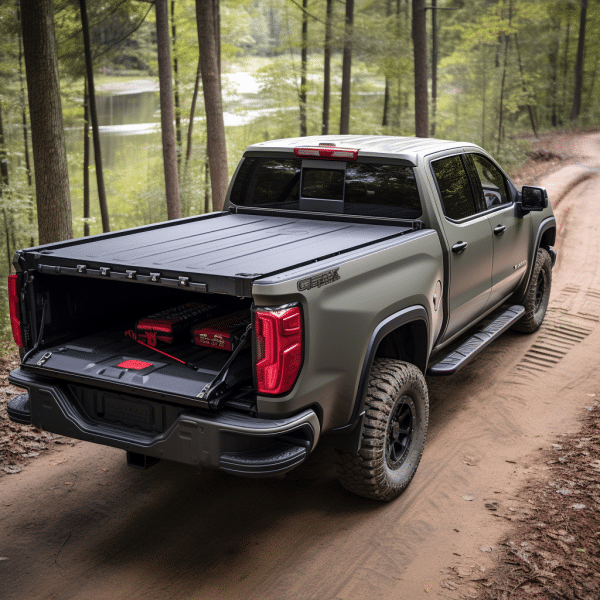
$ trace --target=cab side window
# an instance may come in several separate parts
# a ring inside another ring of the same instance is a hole
[[[460,156],[452,156],[432,162],[432,166],[442,199],[445,215],[449,218],[455,220],[460,220],[470,216],[475,215],[478,211],[467,174]]]
[[[474,182],[475,185],[481,184],[486,210],[498,206],[510,203],[505,180],[503,175],[499,169],[490,161],[484,156],[477,154],[468,154],[467,159],[472,161],[480,182]]]

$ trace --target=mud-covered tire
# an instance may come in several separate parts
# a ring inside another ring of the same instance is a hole
[[[546,249],[538,249],[532,275],[523,304],[526,311],[524,315],[512,328],[513,330],[525,333],[532,333],[538,330],[544,320],[549,300],[551,287],[552,273],[552,260]]]
[[[423,450],[427,431],[429,412],[428,394],[424,376],[417,367],[409,363],[391,359],[376,359],[370,373],[365,410],[364,428],[358,453],[352,453],[336,450],[336,467],[339,481],[344,488],[353,493],[371,499],[389,501],[397,497],[407,488],[417,469]]]

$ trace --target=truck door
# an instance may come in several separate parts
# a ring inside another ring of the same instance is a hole
[[[493,233],[493,249],[492,288],[488,304],[490,308],[506,299],[517,287],[527,271],[528,252],[531,233],[531,217],[518,218],[515,213],[515,206],[504,174],[488,157],[478,153],[468,153],[466,156],[470,174],[474,182],[475,192],[485,204],[486,214]]]
[[[435,160],[431,163],[439,192],[444,213],[442,224],[449,249],[449,289],[450,309],[448,326],[442,341],[450,338],[470,324],[478,317],[482,315],[487,305],[491,289],[493,235],[488,217],[484,214],[481,206],[477,202],[467,173],[464,155],[455,155]]]

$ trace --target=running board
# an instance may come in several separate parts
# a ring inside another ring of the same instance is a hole
[[[428,369],[427,374],[434,376],[445,376],[454,374],[461,368],[467,364],[494,340],[507,330],[511,326],[521,318],[525,312],[525,307],[518,305],[514,305],[504,311],[485,327],[473,335],[455,350],[433,366]]]

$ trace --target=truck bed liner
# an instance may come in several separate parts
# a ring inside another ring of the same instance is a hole
[[[76,339],[72,342],[44,348],[33,355],[22,368],[37,374],[119,391],[128,391],[159,400],[168,400],[194,406],[208,407],[207,403],[197,397],[206,385],[212,382],[230,356],[228,352],[190,345],[189,341],[161,347],[165,351],[198,367],[197,371],[176,362],[125,337],[122,330],[114,328]],[[226,383],[231,386],[252,378],[252,364],[250,348],[243,350],[231,366]],[[123,362],[133,360],[144,361],[152,365],[140,370],[119,367]]]
[[[290,217],[221,213],[215,217],[208,218],[200,217],[123,232],[102,235],[90,240],[77,240],[45,246],[25,251],[29,268],[34,268],[43,273],[49,273],[135,279],[149,282],[187,285],[200,291],[250,297],[252,284],[254,280],[334,255],[343,253],[401,235],[411,230],[409,226],[326,221]]]

